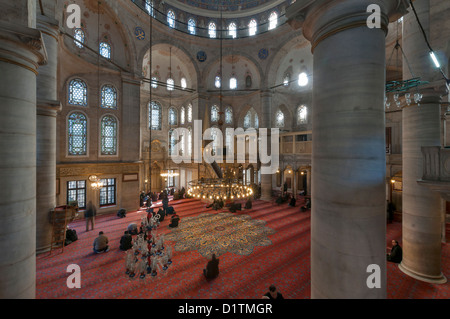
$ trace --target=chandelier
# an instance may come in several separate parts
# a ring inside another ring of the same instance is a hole
[[[189,187],[187,193],[191,196],[195,198],[204,199],[224,200],[243,199],[252,196],[253,192],[252,188],[248,186],[243,184],[241,180],[229,178],[213,178],[209,179],[205,179],[195,180],[188,183]]]
[[[179,176],[179,173],[178,172],[174,172],[174,170],[169,169],[167,170],[166,170],[162,173],[159,175],[162,177],[170,177],[168,178]]]
[[[89,180],[91,183],[91,188],[95,189],[93,190],[98,190],[102,188],[103,186],[103,184],[99,178],[95,175],[91,175],[90,177],[89,175]]]

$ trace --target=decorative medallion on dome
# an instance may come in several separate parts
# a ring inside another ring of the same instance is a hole
[[[252,219],[248,214],[236,215],[231,213],[224,212],[216,214],[204,213],[197,216],[183,218],[177,229],[172,230],[164,239],[177,242],[173,248],[177,251],[191,251],[196,250],[203,256],[208,258],[215,254],[219,256],[229,252],[240,255],[248,255],[252,253],[255,246],[268,246],[273,243],[267,236],[276,233],[273,229],[266,227],[266,221]]]
[[[134,32],[135,36],[138,40],[144,40],[145,38],[145,31],[140,27],[136,27]]]
[[[199,62],[203,62],[206,61],[207,57],[206,53],[203,51],[199,51],[197,54],[197,59]]]
[[[268,57],[269,53],[268,49],[264,48],[260,49],[260,50],[258,54],[258,57],[263,60],[264,60]]]

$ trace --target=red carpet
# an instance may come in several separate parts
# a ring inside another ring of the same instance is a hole
[[[128,224],[132,222],[139,222],[145,212],[129,212],[126,218],[120,219],[113,214],[97,217],[94,231],[85,232],[85,220],[77,220],[69,226],[77,230],[79,240],[65,247],[63,254],[58,249],[50,255],[48,253],[37,256],[37,279],[36,296],[40,299],[67,298],[112,298],[217,299],[239,298],[244,299],[258,299],[267,292],[269,284],[275,284],[286,299],[297,299],[310,298],[310,212],[300,212],[300,201],[294,209],[286,204],[280,206],[264,201],[253,201],[253,209],[236,213],[236,215],[247,214],[254,220],[265,221],[264,226],[275,231],[267,237],[273,242],[267,246],[255,246],[250,255],[239,255],[227,252],[220,256],[220,274],[218,278],[208,282],[201,273],[208,260],[197,251],[174,252],[173,263],[166,271],[161,270],[155,278],[148,275],[143,279],[136,277],[132,279],[125,274],[125,253],[119,250],[119,241]],[[421,298],[425,299],[438,298],[449,298],[450,285],[433,285],[417,281],[403,274],[395,264],[388,263],[388,298]],[[218,214],[215,210],[205,208],[205,204],[196,199],[170,201],[183,222],[183,218],[197,216],[202,213]],[[81,289],[68,289],[65,281],[69,275],[66,270],[69,264],[78,264],[81,269]],[[92,244],[101,229],[108,236],[111,249],[108,253],[93,255]],[[401,223],[388,224],[387,244],[394,238],[401,242]],[[449,243],[443,246],[443,270],[446,275],[450,274]],[[172,232],[168,227],[171,218],[166,218],[160,225],[158,232],[166,234]],[[173,248],[176,243],[167,241]]]

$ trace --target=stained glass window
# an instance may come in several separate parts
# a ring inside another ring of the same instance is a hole
[[[170,131],[169,129],[169,155],[178,155],[176,154],[175,153],[175,149],[176,141],[174,131],[172,128]]]
[[[250,128],[251,126],[251,113],[252,112],[248,111],[244,118],[244,128]]]
[[[283,81],[283,85],[285,86],[289,86],[290,82],[290,75],[288,72],[284,77]]]
[[[307,107],[304,105],[300,106],[299,106],[297,110],[297,123],[299,124],[303,124],[307,123]]]
[[[68,121],[68,155],[87,155],[87,120],[85,115],[81,113],[74,112],[69,116]]]
[[[101,155],[117,155],[117,122],[116,118],[112,116],[107,115],[102,118],[101,125]]]
[[[217,122],[219,119],[219,110],[218,106],[214,105],[211,108],[211,122]]]
[[[185,124],[185,107],[183,107],[185,106],[181,107],[180,114],[180,123],[181,125]]]
[[[161,130],[162,128],[162,120],[161,122],[162,116],[162,109],[160,105],[156,102],[152,101],[149,105],[149,125],[151,130]]]
[[[117,109],[117,92],[115,88],[110,85],[106,85],[102,87],[102,101],[101,106],[104,108]]]
[[[171,91],[174,90],[174,80],[172,78],[168,78],[166,84],[167,82],[167,90]]]
[[[148,14],[152,16],[153,16],[153,2],[152,2],[148,0],[146,0],[145,3],[145,8]]]
[[[107,59],[110,59],[111,57],[111,47],[108,43],[104,42],[101,42],[99,47],[99,51],[100,55]]]
[[[255,19],[252,19],[249,23],[249,35],[252,36],[256,34],[257,28],[257,23]]]
[[[79,48],[83,48],[84,47],[85,39],[85,33],[82,29],[78,28],[77,27],[74,31],[74,41],[75,45]]]
[[[280,110],[278,110],[276,114],[276,127],[284,127],[284,115],[282,111]]]
[[[229,34],[232,38],[236,38],[237,34],[237,28],[235,23],[233,22],[232,21],[229,25],[228,29],[229,33]]]
[[[233,119],[232,120],[233,115],[233,111],[231,107],[227,107],[225,111],[225,123],[227,124],[231,124]]]
[[[278,21],[278,16],[276,12],[272,12],[269,17],[269,27],[268,29],[270,30],[276,28]]]
[[[101,182],[103,186],[100,190],[100,206],[115,205],[116,203],[116,179],[112,178],[107,178],[109,179],[100,179],[100,183]]]
[[[69,84],[69,104],[74,105],[87,106],[87,87],[85,82],[79,79],[73,79]]]
[[[309,81],[308,76],[306,73],[303,72],[299,74],[298,83],[299,86],[303,86],[302,87],[307,85]]]
[[[191,156],[192,152],[192,131],[190,126],[188,129],[188,136],[187,141],[188,145],[187,147],[188,155]]]
[[[215,79],[215,86],[216,88],[220,88],[221,86],[221,78],[220,76],[216,76]]]
[[[216,26],[214,22],[210,22],[208,28],[208,33],[210,38],[216,38]]]
[[[235,77],[231,77],[230,80],[230,89],[236,89],[237,87],[237,79]]]
[[[171,10],[170,9],[167,13],[167,22],[170,28],[175,28],[175,15],[173,11]]]
[[[257,129],[259,128],[259,119],[257,114],[255,112],[254,117],[254,128]]]
[[[193,114],[192,105],[190,104],[188,105],[187,114],[187,119],[188,123],[191,123],[193,118]]]
[[[69,203],[76,201],[78,205],[79,208],[82,209],[86,208],[86,182],[85,180],[81,180],[79,181],[68,181],[67,184],[67,204],[71,204]]]
[[[182,77],[180,83],[181,81],[181,86],[184,90],[187,86],[187,83],[186,78]]]
[[[158,82],[157,84],[158,78],[156,77],[152,77],[151,86],[156,89],[158,86]]]
[[[191,17],[188,21],[188,29],[190,34],[195,35],[196,33],[196,23],[194,19],[192,18]]]
[[[169,107],[169,125],[177,125],[177,112],[175,108],[171,107],[170,109]]]

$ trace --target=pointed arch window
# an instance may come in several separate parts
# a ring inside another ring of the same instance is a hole
[[[221,78],[218,74],[215,78],[215,80],[214,84],[216,88],[220,88],[221,86]]]
[[[175,13],[171,10],[170,9],[167,13],[167,22],[169,27],[171,28],[175,28]]]
[[[276,118],[275,121],[276,127],[284,127],[284,113],[280,110],[278,110],[276,114]]]
[[[170,91],[174,90],[174,80],[172,78],[168,78],[166,84],[167,82],[167,90]]]
[[[271,30],[277,27],[278,20],[278,16],[276,12],[275,11],[271,13],[269,17],[269,28],[267,29]]]
[[[153,2],[148,0],[146,0],[145,3],[145,8],[148,14],[153,17],[154,16],[153,13]]]
[[[192,155],[192,131],[191,127],[188,127],[188,131],[187,142],[188,146],[187,144],[187,155],[190,156]]]
[[[307,107],[304,105],[302,105],[297,108],[297,123],[300,124],[306,124],[307,122]]]
[[[298,83],[299,86],[303,87],[307,85],[309,81],[308,76],[305,72],[303,72],[299,74]]]
[[[117,155],[117,121],[115,117],[110,115],[105,115],[101,121],[101,155]]]
[[[152,130],[161,130],[162,126],[162,120],[161,122],[162,116],[162,109],[160,104],[156,102],[152,101],[149,105],[149,128]]]
[[[192,106],[193,105],[189,104],[187,110],[187,122],[190,123],[191,123],[193,118],[193,113]]]
[[[244,128],[250,128],[251,126],[251,120],[252,116],[251,111],[248,111],[244,118],[244,124],[243,122]]]
[[[233,90],[237,88],[237,80],[234,76],[230,78],[230,82],[229,83],[230,89],[232,89]]]
[[[73,79],[69,84],[69,104],[74,105],[87,106],[87,86],[85,82],[79,79]]]
[[[225,123],[228,124],[232,124],[233,120],[233,111],[231,107],[227,107],[225,111]]]
[[[254,128],[257,129],[259,128],[259,119],[257,114],[255,112],[254,117]]]
[[[175,151],[176,140],[175,138],[174,129],[170,129],[168,134],[169,136],[169,155],[178,155],[174,153]]]
[[[257,30],[257,23],[255,19],[252,19],[249,23],[249,36],[252,36],[256,34]]]
[[[85,32],[80,28],[76,28],[74,31],[74,41],[75,45],[79,48],[83,48],[84,47],[85,39]]]
[[[210,22],[208,26],[208,33],[210,38],[216,38],[216,24],[214,22]]]
[[[195,35],[196,33],[196,21],[192,18],[191,17],[188,21],[188,30],[190,34]]]
[[[107,59],[110,59],[111,57],[111,48],[110,44],[109,44],[105,42],[101,42],[99,48],[99,52],[101,56]]]
[[[219,109],[217,105],[213,105],[211,108],[211,122],[217,122],[219,119]]]
[[[181,84],[182,89],[186,89],[187,87],[187,82],[186,78],[182,77],[180,82]]]
[[[154,76],[153,75],[151,82],[151,84],[152,88],[156,89],[158,86],[158,77]]]
[[[288,73],[286,73],[283,80],[283,85],[286,86],[286,87],[290,85],[290,74]]]
[[[183,125],[185,124],[185,108],[186,107],[182,106],[180,112],[180,124]]]
[[[169,110],[169,125],[177,125],[177,112],[175,108],[174,107],[170,107]]]
[[[233,37],[231,38],[236,38],[237,34],[237,27],[235,22],[231,22],[228,27],[228,32],[229,36]]]
[[[108,85],[104,85],[101,91],[102,99],[101,108],[117,109],[117,91],[114,86]]]
[[[75,112],[69,116],[68,121],[68,155],[87,155],[87,119],[85,115],[81,113]]]

